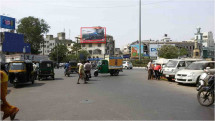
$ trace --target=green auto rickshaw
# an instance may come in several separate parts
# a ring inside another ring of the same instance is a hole
[[[32,61],[26,60],[18,60],[16,61],[10,62],[8,66],[9,80],[9,81],[15,88],[19,85],[18,84],[30,82],[33,84],[34,84],[34,80],[36,79],[35,75],[36,71],[34,71],[33,66],[33,65]]]
[[[54,69],[54,65],[53,61],[47,60],[42,60],[39,62],[39,66],[37,70],[37,74],[38,80],[40,80],[44,78],[47,79],[49,77],[50,77],[54,80],[55,79],[54,75],[55,77]]]
[[[106,60],[100,60],[97,65],[97,68],[94,72],[94,76],[97,77],[99,73],[104,73],[102,74],[109,73],[110,73],[111,76],[118,76],[120,71],[121,71],[123,67],[122,63],[123,61],[122,57],[110,57]]]

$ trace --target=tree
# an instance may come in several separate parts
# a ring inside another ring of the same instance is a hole
[[[43,36],[45,33],[49,32],[49,30],[50,26],[45,22],[45,20],[37,18],[35,18],[31,16],[23,18],[20,20],[19,19],[19,24],[17,30],[18,34],[19,33],[25,34],[24,35],[25,42],[29,43],[31,46],[31,53],[34,54],[39,54],[39,52],[40,44],[44,41]]]
[[[170,45],[163,45],[158,51],[158,56],[162,58],[173,59],[174,58],[178,58],[180,53],[180,51],[177,47]]]
[[[80,61],[86,61],[88,57],[89,56],[90,56],[89,52],[85,50],[81,50],[80,52],[79,50],[78,57]]]
[[[58,61],[58,63],[63,62],[64,59],[66,58],[67,54],[66,54],[68,51],[67,47],[64,45],[59,45],[57,46],[56,46],[52,49],[50,54],[49,55],[50,59],[54,61]]]
[[[77,56],[78,51],[81,50],[81,44],[79,43],[74,43],[72,47],[72,49],[71,47],[73,54],[75,52]]]
[[[183,56],[188,54],[188,53],[187,49],[183,48],[182,47],[179,51],[179,56]]]
[[[65,62],[67,62],[73,60],[78,60],[77,56],[73,54],[69,54],[71,55],[67,55],[63,60]]]

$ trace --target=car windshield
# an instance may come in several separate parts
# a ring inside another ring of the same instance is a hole
[[[201,70],[205,69],[205,63],[193,63],[189,65],[186,69],[193,70]]]
[[[123,60],[123,64],[126,64],[125,60],[124,62]]]
[[[166,67],[176,67],[176,66],[178,62],[179,61],[169,61],[166,65]]]
[[[24,63],[11,63],[10,66],[10,70],[24,70]]]

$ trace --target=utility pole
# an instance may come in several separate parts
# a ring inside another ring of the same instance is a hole
[[[141,61],[141,0],[139,0],[139,61]]]

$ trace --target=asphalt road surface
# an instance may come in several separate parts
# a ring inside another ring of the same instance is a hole
[[[197,92],[194,86],[186,85],[179,85],[173,82],[153,80],[147,80],[147,72],[141,69],[125,70],[118,76],[111,76],[108,74],[101,74],[97,77],[91,78],[88,84],[83,84],[83,82],[79,85],[77,84],[78,75],[73,73],[71,77],[65,77],[63,74],[63,69],[55,70],[56,76],[56,80],[50,80],[36,81],[34,85],[30,84],[22,85],[15,89],[10,84],[7,98],[9,103],[18,107],[20,110],[16,117],[17,120],[159,120],[214,120],[214,105],[209,107],[204,107],[199,104],[197,100]]]

